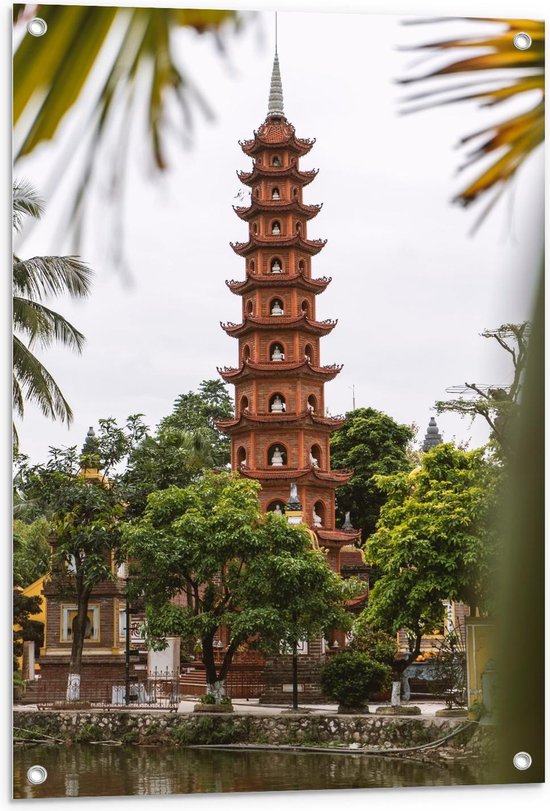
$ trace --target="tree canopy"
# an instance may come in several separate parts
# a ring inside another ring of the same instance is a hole
[[[350,511],[353,524],[362,530],[363,539],[368,538],[374,531],[386,494],[373,477],[377,475],[387,475],[411,469],[411,463],[407,452],[409,444],[414,436],[413,429],[409,426],[397,423],[389,416],[372,408],[360,408],[346,414],[346,420],[343,426],[334,433],[331,439],[331,461],[333,469],[348,468],[354,472],[350,482],[339,489],[337,497],[337,512],[341,522],[346,511]]]
[[[260,484],[226,473],[206,473],[199,481],[184,488],[172,487],[150,494],[144,515],[124,528],[127,555],[137,562],[137,570],[132,575],[132,589],[145,597],[147,607],[147,633],[154,641],[170,634],[200,639],[209,690],[221,690],[235,652],[241,644],[254,638],[262,645],[272,647],[349,623],[342,603],[351,587],[331,571],[321,553],[312,549],[308,531],[302,527],[293,527],[275,514],[261,514],[257,496]],[[214,663],[213,641],[221,626],[228,630],[230,641],[220,666]],[[186,595],[186,605],[176,605],[169,601],[180,592]]]
[[[424,455],[422,467],[411,472],[378,478],[378,485],[386,492],[387,500],[381,510],[378,528],[367,544],[367,559],[379,567],[381,574],[371,593],[367,616],[372,626],[394,633],[404,628],[417,643],[415,648],[419,653],[420,636],[431,632],[441,619],[443,599],[451,599],[467,603],[474,614],[476,610],[487,611],[491,602],[490,582],[493,571],[497,537],[491,521],[497,500],[502,469],[487,457],[484,448],[466,452],[446,443],[437,446]]]

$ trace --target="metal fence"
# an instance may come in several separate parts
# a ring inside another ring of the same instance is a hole
[[[135,708],[177,709],[180,698],[180,674],[167,671],[156,671],[149,675],[131,676],[127,683],[125,677],[112,678],[83,677],[80,686],[80,699],[76,702],[67,700],[67,679],[51,679],[45,678],[29,682],[22,699],[22,703],[36,705],[40,708],[45,707],[70,708],[79,707],[124,709]]]

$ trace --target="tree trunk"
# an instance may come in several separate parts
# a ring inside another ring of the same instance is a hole
[[[88,607],[90,594],[89,589],[83,589],[77,596],[77,613],[72,630],[72,635],[71,658],[70,658],[66,697],[67,701],[78,701],[80,698],[80,689],[82,658],[87,622]]]
[[[215,699],[216,704],[221,703],[221,699],[225,697],[226,693],[225,688],[225,680],[217,680],[213,682],[209,682],[207,679],[206,691],[208,695],[213,695]]]
[[[202,650],[202,660],[205,667],[205,673],[207,689],[207,694],[213,694],[216,698],[216,703],[219,703],[219,697],[225,694],[225,680],[219,678],[214,658],[213,638],[213,634],[205,637],[201,638]]]
[[[399,707],[401,704],[401,680],[397,680],[392,682],[391,697],[391,707]]]

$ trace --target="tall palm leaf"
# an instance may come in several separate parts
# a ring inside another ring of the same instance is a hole
[[[28,155],[40,144],[53,138],[73,107],[86,93],[95,101],[80,108],[78,124],[73,131],[74,149],[67,150],[52,169],[47,186],[49,199],[61,185],[60,177],[77,161],[76,179],[69,197],[67,226],[78,243],[92,179],[98,166],[108,161],[109,187],[113,195],[121,194],[125,173],[130,123],[135,116],[145,116],[144,126],[152,165],[161,172],[168,164],[166,137],[170,122],[178,130],[182,141],[189,140],[195,109],[210,119],[213,114],[194,81],[176,60],[173,36],[178,29],[188,27],[199,33],[210,32],[219,48],[223,47],[227,23],[238,29],[242,20],[234,11],[195,9],[125,8],[69,5],[15,4],[15,33],[20,37],[14,58],[14,121],[16,137],[16,160]],[[44,19],[48,27],[47,34],[39,39],[24,33],[26,21],[36,15]],[[182,118],[175,122],[168,121],[168,110],[176,111]],[[106,143],[118,145],[107,158],[104,147]],[[112,211],[120,219],[120,206]]]
[[[74,298],[87,296],[90,290],[92,271],[76,257],[46,256],[23,260],[13,256],[13,406],[16,414],[22,418],[26,400],[35,403],[47,417],[71,423],[72,411],[59,386],[43,364],[32,352],[34,346],[45,348],[55,343],[62,345],[81,353],[85,337],[68,321],[61,315],[43,304],[41,300],[44,296],[57,296],[67,293]],[[42,203],[33,188],[26,182],[16,182],[13,187],[13,222],[15,230],[21,230],[24,215],[40,218],[43,208]],[[16,446],[18,440],[14,430]]]
[[[412,50],[426,52],[433,58],[444,58],[444,64],[418,76],[401,79],[402,84],[422,83],[427,85],[427,89],[406,98],[403,112],[413,112],[427,108],[467,101],[476,100],[484,107],[497,107],[515,99],[526,97],[527,110],[515,113],[495,124],[464,136],[459,145],[465,147],[474,144],[460,170],[482,163],[479,175],[456,195],[455,201],[466,207],[493,191],[493,196],[478,220],[479,225],[506,189],[510,181],[528,157],[544,140],[545,95],[544,68],[544,23],[536,20],[489,18],[476,18],[478,22],[495,24],[495,31],[487,35],[436,40],[413,46]],[[514,36],[523,31],[531,37],[531,47],[523,51],[514,46]],[[465,79],[458,84],[439,80],[461,75]],[[438,23],[441,19],[410,21],[409,25],[427,22]],[[444,18],[445,20],[458,19],[473,21],[473,18]],[[528,106],[532,96],[532,107]]]

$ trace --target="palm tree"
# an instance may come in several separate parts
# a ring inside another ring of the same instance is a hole
[[[492,195],[476,224],[477,228],[508,187],[511,181],[529,156],[544,140],[545,118],[545,28],[544,21],[500,18],[443,18],[447,22],[454,19],[473,25],[481,23],[494,25],[494,30],[486,34],[434,40],[413,46],[412,50],[425,52],[438,65],[432,70],[402,79],[401,84],[422,84],[423,90],[406,98],[402,112],[416,112],[423,109],[475,100],[483,107],[505,107],[507,102],[525,98],[526,109],[516,112],[496,123],[461,137],[459,146],[471,149],[460,167],[461,171],[477,164],[481,167],[478,175],[455,196],[454,201],[466,208],[482,198]],[[516,45],[517,37],[529,36],[530,46],[524,49]],[[442,18],[432,20],[411,20],[407,24],[440,23]],[[452,82],[453,77],[459,78],[459,82]]]
[[[72,420],[72,411],[56,381],[33,352],[35,345],[45,348],[57,342],[79,353],[82,349],[85,337],[61,315],[41,302],[44,296],[56,296],[66,293],[73,297],[86,297],[90,291],[92,271],[77,258],[69,256],[34,257],[24,261],[13,255],[13,408],[18,417],[23,417],[25,401],[33,402],[40,408],[45,416],[54,420],[58,419],[69,424]],[[16,181],[13,186],[13,226],[16,232],[20,230],[25,216],[40,218],[43,208],[42,203],[33,187],[26,182]],[[18,444],[17,432],[14,427],[14,442]]]

